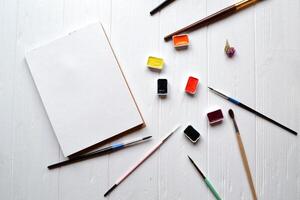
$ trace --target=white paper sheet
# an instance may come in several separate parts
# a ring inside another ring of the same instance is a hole
[[[27,54],[26,59],[35,83],[40,95],[49,118],[64,155],[68,156],[127,130],[133,127],[143,124],[143,120],[127,85],[124,77],[108,41],[101,23],[96,23],[79,30],[73,32],[44,46],[33,50]]]

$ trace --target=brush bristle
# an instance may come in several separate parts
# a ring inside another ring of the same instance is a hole
[[[231,118],[233,119],[234,117],[234,113],[232,109],[229,109],[228,112]]]

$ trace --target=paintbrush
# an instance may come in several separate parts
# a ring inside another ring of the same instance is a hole
[[[202,172],[200,169],[190,157],[188,156],[189,159],[193,165],[199,173],[203,179],[205,183],[210,190],[213,194],[217,200],[221,200],[221,198],[217,192],[214,188],[213,186],[207,178]]]
[[[77,157],[75,157],[71,159],[56,163],[48,166],[48,169],[53,169],[71,164],[82,161],[86,160],[100,156],[105,155],[112,152],[137,144],[144,142],[149,140],[152,136],[146,136],[148,137],[138,138],[131,140],[113,144],[112,145],[87,154],[81,155]]]
[[[164,1],[155,8],[154,9],[150,11],[150,15],[154,15],[156,13],[160,11],[164,8],[176,0],[166,0]]]
[[[238,143],[240,152],[247,177],[250,187],[254,200],[258,200],[257,199],[256,193],[252,178],[251,174],[250,169],[247,158],[243,143],[242,142],[242,141],[238,127],[234,116],[234,113],[232,109],[229,109],[228,113],[233,121],[234,126]]]
[[[297,132],[283,125],[268,117],[251,108],[235,99],[227,96],[221,93],[210,87],[207,87],[216,94],[223,98],[240,107],[262,118],[278,126],[291,133],[295,135],[297,135]]]
[[[244,0],[237,3],[227,7],[215,13],[208,16],[189,25],[170,34],[164,37],[164,40],[167,41],[171,39],[172,39],[173,36],[176,35],[180,34],[184,32],[190,32],[200,28],[208,25],[215,22],[225,18],[236,13],[241,10],[255,4],[256,3],[261,1],[263,0]]]
[[[147,152],[138,162],[134,165],[122,176],[118,179],[115,183],[104,195],[105,198],[108,195],[131,174],[136,169],[146,160],[158,149],[159,149],[162,144],[175,132],[180,128],[180,126],[176,126],[178,127],[172,131],[172,132],[167,135],[158,143]]]

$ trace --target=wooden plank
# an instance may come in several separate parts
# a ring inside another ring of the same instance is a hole
[[[166,77],[169,81],[169,86],[170,90],[167,99],[159,99],[159,123],[160,121],[159,134],[162,135],[168,128],[178,124],[182,124],[182,128],[175,134],[160,152],[158,165],[160,170],[159,175],[160,179],[159,188],[159,195],[160,199],[201,199],[206,198],[208,193],[205,184],[194,168],[186,156],[189,155],[194,159],[204,172],[207,172],[207,144],[207,121],[204,113],[208,104],[207,93],[207,78],[208,74],[207,67],[207,45],[206,41],[207,33],[207,29],[200,30],[190,34],[190,45],[187,49],[178,51],[174,49],[171,42],[165,44],[163,37],[168,33],[173,31],[182,26],[184,26],[206,15],[206,2],[193,0],[194,1],[177,1],[164,10],[160,14],[160,36],[159,41],[161,53],[166,59],[166,69],[161,76]],[[197,144],[192,144],[184,135],[183,130],[190,124],[201,133],[201,137]],[[185,86],[190,75],[198,78],[200,83],[196,94],[192,96],[185,93]]]
[[[3,137],[0,141],[0,199],[104,199],[103,193],[156,142],[178,123],[183,124],[183,128],[169,139],[165,145],[140,167],[111,194],[107,199],[214,199],[187,159],[185,154],[190,154],[214,185],[223,199],[252,199],[246,177],[240,157],[232,123],[227,114],[229,107],[234,109],[250,165],[259,199],[300,199],[300,178],[299,139],[283,130],[240,109],[209,92],[205,86],[209,85],[227,92],[241,101],[298,131],[300,130],[299,82],[300,46],[299,1],[292,0],[287,4],[280,0],[265,1],[222,21],[190,34],[191,46],[185,51],[176,51],[171,44],[163,42],[163,36],[172,31],[235,2],[231,0],[207,1],[176,1],[151,18],[148,12],[162,1],[114,0],[115,1],[81,0],[28,1],[3,0],[0,4],[0,111],[0,131]],[[63,158],[40,99],[24,59],[25,52],[64,33],[98,20],[102,21],[118,57],[147,124],[145,129],[119,139],[123,140],[139,136],[153,135],[153,141],[123,150],[113,154],[53,171],[47,171],[46,166]],[[223,124],[215,127],[207,125],[206,112],[217,107],[222,107],[225,118]],[[148,55],[161,56],[166,60],[165,69],[160,73],[149,71],[145,65]],[[183,93],[188,75],[199,76],[200,86],[197,96],[191,97]],[[192,145],[184,136],[182,131],[187,124],[191,124],[200,131],[202,137],[197,145]],[[161,77],[167,78],[169,82],[169,96],[165,99],[161,99],[156,96],[156,80]],[[223,51],[226,38],[236,49],[238,54],[232,59],[227,59]]]
[[[0,33],[0,45],[1,43],[0,52],[0,101],[0,130],[1,134],[0,147],[0,159],[1,157],[0,166],[0,199],[12,199],[14,190],[13,185],[13,179],[14,173],[13,169],[14,163],[14,154],[15,128],[14,116],[15,118],[14,107],[14,101],[15,75],[16,67],[15,63],[16,51],[16,39],[17,29],[15,23],[17,19],[17,1],[7,0],[1,1],[0,8],[0,22],[1,26]]]
[[[247,9],[217,23],[210,25],[208,29],[208,67],[209,73],[208,82],[211,87],[223,91],[231,96],[236,98],[250,106],[255,107],[255,82],[254,37],[254,7]],[[253,178],[254,184],[256,180],[256,141],[255,118],[252,114],[237,107],[229,102],[210,92],[208,94],[209,102],[209,106],[218,106],[222,108],[225,119],[223,124],[216,127],[210,127],[208,132],[209,176],[218,189],[222,198],[227,199],[252,199],[250,189],[240,154],[232,121],[228,115],[228,109],[231,108],[235,111],[235,117],[239,126]],[[212,1],[208,3],[208,14],[234,3],[234,1],[229,0],[227,1]],[[230,44],[236,48],[236,55],[230,59],[225,55],[224,50],[226,39],[228,39]]]
[[[300,5],[299,1],[292,1],[287,4],[280,1],[265,1],[261,6],[256,8],[256,44],[255,42],[256,61],[257,109],[276,120],[299,132],[299,124],[300,120],[299,111],[299,96],[300,54],[300,41],[298,36],[300,29],[299,19],[300,15],[299,11]],[[261,119],[257,119],[257,156],[258,160],[257,165],[257,181],[260,195],[262,199],[299,199],[300,184],[299,173],[299,138]]]
[[[64,26],[65,30],[71,30],[75,29],[79,27],[85,26],[91,23],[104,20],[107,25],[110,25],[106,23],[110,23],[107,19],[111,14],[110,1],[105,1],[89,0],[85,1],[77,0],[64,0],[64,14],[63,18]]]

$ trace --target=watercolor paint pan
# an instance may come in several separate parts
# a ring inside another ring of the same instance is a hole
[[[179,35],[175,35],[172,37],[173,41],[173,44],[176,49],[186,49],[189,45],[189,38],[187,34],[183,34]]]
[[[194,95],[196,93],[199,81],[197,78],[190,76],[188,79],[185,89],[185,92],[189,94]]]
[[[157,82],[157,94],[160,96],[166,96],[168,93],[168,83],[167,79],[158,79]]]
[[[149,55],[147,62],[147,67],[153,70],[159,70],[159,71],[163,69],[164,64],[164,60],[161,58],[150,56]]]
[[[207,113],[208,120],[210,125],[216,125],[222,122],[224,118],[223,114],[221,109],[220,109]]]
[[[193,143],[195,143],[199,140],[200,136],[200,133],[194,128],[190,125],[188,125],[186,129],[184,131],[185,136]]]

